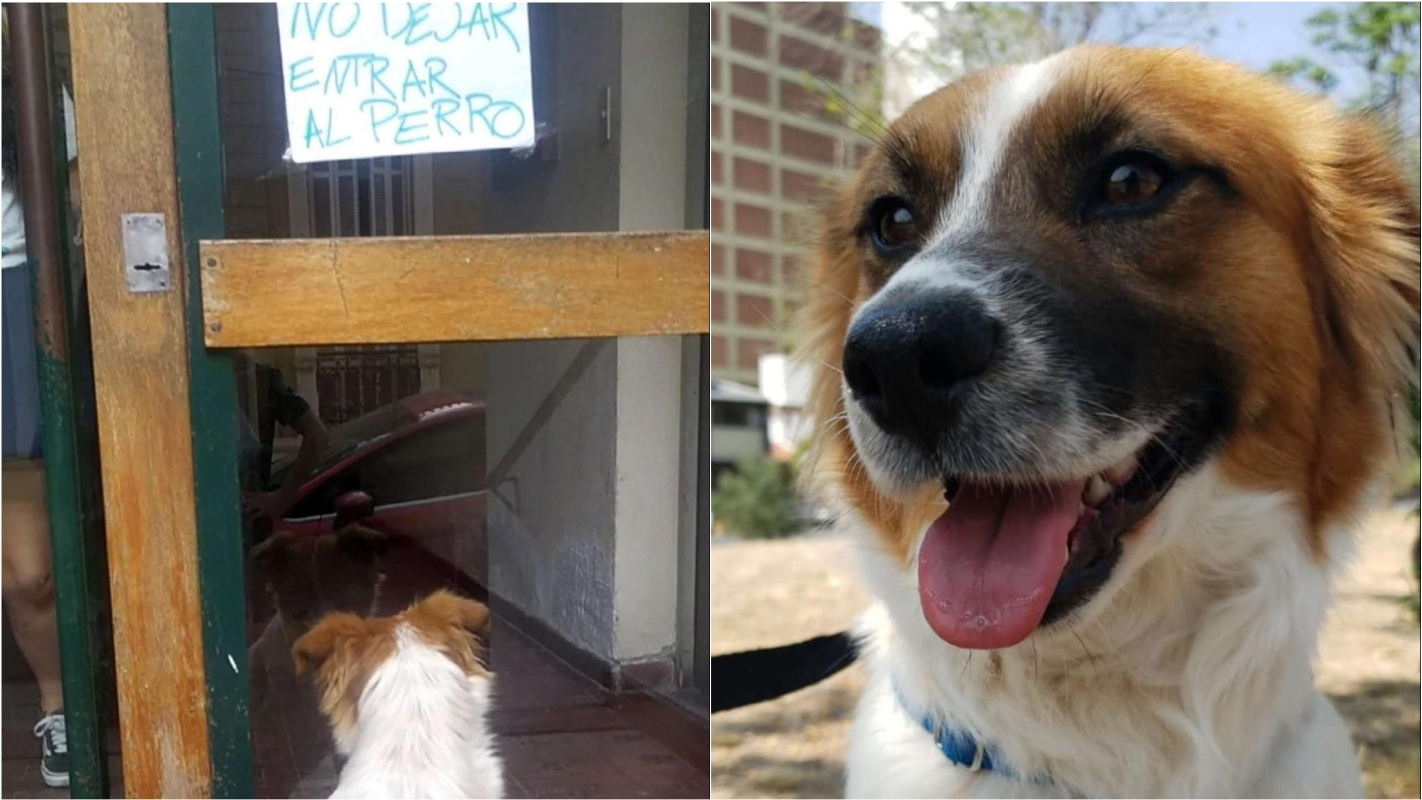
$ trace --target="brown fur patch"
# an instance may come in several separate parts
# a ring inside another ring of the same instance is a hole
[[[441,590],[412,606],[395,619],[411,625],[423,639],[455,662],[468,675],[488,675],[487,670],[481,660],[481,640],[488,640],[490,615],[484,604]]]
[[[442,653],[469,675],[490,676],[482,661],[483,645],[489,634],[490,616],[485,605],[441,589],[392,617],[364,618],[348,613],[329,614],[294,644],[292,653],[297,675],[313,670],[320,697],[320,707],[330,720],[339,737],[348,734],[355,724],[359,699],[370,678],[395,652],[398,630],[407,624],[423,640]]]

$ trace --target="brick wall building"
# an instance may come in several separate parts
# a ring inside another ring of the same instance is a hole
[[[754,385],[759,354],[785,349],[785,329],[803,281],[803,248],[811,232],[807,215],[808,204],[863,153],[862,139],[826,108],[825,98],[837,89],[870,79],[878,72],[879,30],[850,17],[851,4],[738,2],[712,5],[711,84],[711,255],[712,375]]]

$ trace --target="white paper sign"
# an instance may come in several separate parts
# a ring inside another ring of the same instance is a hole
[[[293,160],[307,162],[407,154],[526,147],[534,143],[528,14],[524,3],[278,3],[280,38],[290,146]]]

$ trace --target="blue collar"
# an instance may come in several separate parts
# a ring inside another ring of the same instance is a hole
[[[1044,774],[1025,779],[1010,767],[997,749],[989,744],[985,744],[974,737],[967,731],[946,727],[931,714],[918,714],[912,711],[902,692],[895,687],[900,704],[911,717],[916,717],[924,730],[932,735],[939,750],[951,763],[974,772],[984,772],[995,773],[1008,778],[1046,785],[1054,782]]]

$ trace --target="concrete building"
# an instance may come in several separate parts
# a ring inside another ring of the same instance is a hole
[[[843,174],[863,153],[864,141],[827,107],[826,99],[847,87],[877,79],[879,30],[855,16],[855,4],[734,2],[713,4],[711,28],[711,125],[712,329],[712,376],[754,386],[761,354],[787,350],[786,328],[795,307],[804,273],[803,245],[811,234],[804,210],[832,178]]]
[[[793,458],[810,433],[809,423],[804,410],[807,403],[811,372],[786,354],[773,352],[760,355],[757,386],[750,386],[726,379],[714,379],[711,383],[711,465],[713,483],[724,472],[749,459],[766,455],[783,462]]]
[[[782,461],[792,459],[812,431],[805,410],[809,396],[812,374],[806,365],[783,353],[768,353],[760,356],[758,386],[767,403],[768,413],[766,423],[767,439],[771,456]]]

